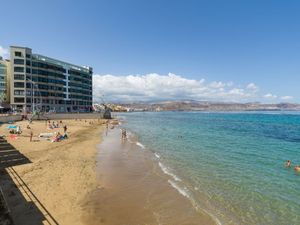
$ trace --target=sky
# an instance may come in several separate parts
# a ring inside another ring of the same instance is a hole
[[[86,1],[56,0],[48,1],[38,0],[18,0],[1,2],[0,55],[7,57],[9,45],[26,46],[32,48],[33,52],[81,65],[91,65],[94,69],[94,99],[99,102],[102,95],[106,101],[133,101],[177,99],[248,102],[258,101],[267,103],[280,102],[300,102],[300,1],[252,0],[189,0],[185,1],[169,0],[128,0]]]

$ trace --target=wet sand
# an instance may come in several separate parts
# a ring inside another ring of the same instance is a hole
[[[112,130],[109,130],[103,141],[99,146],[98,164],[97,168],[98,178],[101,184],[92,192],[88,196],[83,204],[84,212],[82,219],[86,224],[93,225],[101,224],[106,225],[138,225],[145,224],[150,225],[154,224],[175,225],[186,225],[201,224],[206,225],[215,224],[211,217],[201,211],[195,209],[189,200],[172,187],[168,181],[169,177],[161,171],[153,154],[137,145],[128,141],[121,141],[119,127]]]

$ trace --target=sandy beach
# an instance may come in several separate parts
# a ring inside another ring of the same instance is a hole
[[[100,135],[104,127],[103,121],[93,120],[63,120],[63,124],[67,124],[69,138],[62,141],[53,143],[48,140],[43,140],[36,137],[41,133],[58,132],[63,133],[62,127],[51,130],[47,129],[45,121],[33,121],[30,125],[31,129],[27,129],[28,121],[18,122],[12,125],[20,125],[23,132],[15,138],[8,133],[7,124],[1,124],[0,133],[15,150],[27,158],[26,162],[22,165],[15,166],[11,168],[6,168],[5,173],[2,169],[0,184],[4,192],[5,197],[10,208],[13,219],[16,225],[20,224],[24,225],[28,224],[32,225],[39,224],[63,224],[67,225],[76,224],[84,224],[81,222],[82,210],[81,203],[88,194],[97,187],[96,170],[95,171],[97,150],[96,147],[100,140]],[[33,133],[33,142],[30,142],[30,133],[32,129]]]
[[[200,210],[196,210],[189,200],[174,188],[167,175],[162,172],[152,153],[148,151],[141,151],[141,147],[136,144],[135,140],[121,140],[119,127],[106,129],[105,121],[91,120],[63,120],[63,124],[52,130],[47,129],[47,121],[34,121],[30,124],[26,121],[18,122],[12,125],[22,126],[22,135],[12,136],[7,128],[10,124],[2,124],[0,131],[8,143],[2,141],[0,150],[4,147],[15,154],[14,159],[21,158],[22,160],[12,162],[20,165],[9,167],[1,171],[1,177],[0,184],[9,207],[15,225],[40,225],[44,224],[81,225],[126,225],[152,224],[189,225],[195,224],[211,225],[215,223],[210,216]],[[58,142],[37,138],[40,133],[58,132],[63,133],[63,127],[67,124],[69,138]],[[30,142],[30,134],[32,130],[34,135],[32,142]],[[1,153],[2,160],[7,157]],[[29,125],[30,129],[25,128]]]

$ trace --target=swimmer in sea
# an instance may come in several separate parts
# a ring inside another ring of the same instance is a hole
[[[296,172],[300,172],[300,165],[298,165],[294,167],[294,169]]]
[[[288,160],[287,161],[285,164],[286,167],[290,167],[291,166],[291,162],[292,161]]]

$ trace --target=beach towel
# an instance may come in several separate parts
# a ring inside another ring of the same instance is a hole
[[[19,137],[16,136],[18,135],[13,134],[9,135],[9,137],[11,140],[15,140]]]
[[[8,124],[7,129],[16,129],[18,127],[15,125],[9,125]]]
[[[54,134],[52,133],[40,133],[39,136],[39,138],[43,138],[48,139],[52,137],[53,137]]]

